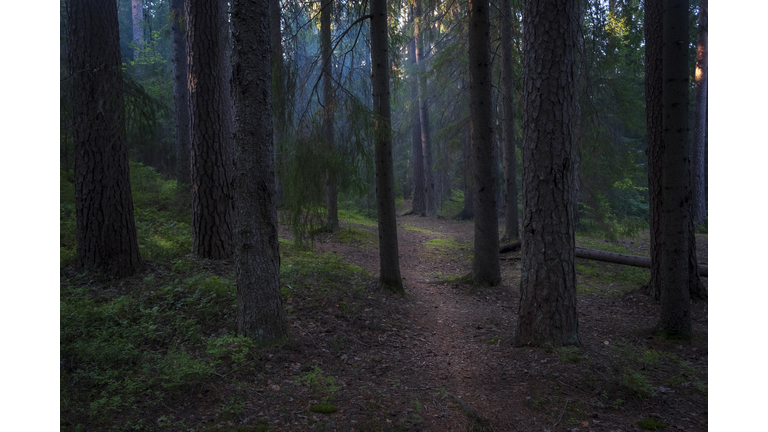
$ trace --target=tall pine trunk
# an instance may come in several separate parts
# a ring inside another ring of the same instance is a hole
[[[698,38],[696,58],[693,115],[692,168],[693,224],[698,225],[707,215],[705,181],[705,141],[707,126],[707,113],[708,59],[707,51],[708,41],[708,0],[701,0],[698,21]]]
[[[171,21],[172,55],[175,131],[175,147],[177,163],[176,168],[176,176],[178,181],[186,184],[190,183],[190,123],[189,100],[186,48],[186,36],[185,32],[186,18],[184,7],[184,0],[170,0]]]
[[[472,178],[473,174],[472,163],[472,149],[471,130],[467,127],[462,154],[463,162],[463,170],[462,177],[464,189],[464,199],[462,211],[453,218],[463,220],[469,220],[474,218],[474,188]]]
[[[474,256],[472,270],[473,282],[478,285],[493,286],[501,283],[496,192],[494,149],[492,121],[493,117],[491,93],[490,29],[489,6],[488,0],[470,0],[469,53],[470,96],[470,117],[473,158],[473,172],[475,196],[474,207],[475,214],[474,223]]]
[[[231,151],[224,136],[224,114],[229,98],[222,94],[222,69],[220,18],[220,1],[211,2],[200,0],[184,0],[187,19],[187,46],[189,98],[191,118],[191,172],[193,252],[202,258],[219,259],[231,257],[233,250],[232,239],[231,200],[230,183]]]
[[[144,40],[142,24],[143,25],[143,0],[131,0],[132,18],[132,40],[135,45],[134,54],[134,60],[138,60]]]
[[[514,105],[512,31],[511,0],[500,0],[501,18],[501,33],[502,72],[503,126],[502,134],[504,162],[505,231],[502,241],[511,241],[519,238],[516,174]]]
[[[280,292],[280,264],[276,202],[276,185],[274,165],[274,147],[272,127],[270,42],[268,10],[268,0],[249,2],[234,1],[232,5],[232,16],[235,70],[233,80],[235,103],[235,146],[236,168],[233,184],[235,196],[235,240],[237,279],[237,318],[238,334],[252,338],[264,346],[287,339],[288,330]]]
[[[574,164],[575,153],[573,132],[576,111],[575,100],[575,56],[580,19],[576,0],[527,0],[525,4],[524,25],[525,32],[523,136],[523,218],[522,222],[521,295],[515,345],[541,346],[548,343],[557,346],[579,344],[577,302],[576,295],[574,194],[572,190],[575,179]]]
[[[423,23],[424,19],[421,7],[421,0],[415,0],[416,4],[415,19],[415,32],[416,46],[415,50],[418,75],[418,99],[422,149],[422,153],[424,168],[425,200],[426,216],[434,216],[436,213],[436,192],[435,177],[432,168],[433,163],[432,156],[431,135],[428,106],[427,83],[424,48],[424,32],[426,27]]]
[[[420,214],[426,214],[426,194],[424,164],[423,154],[419,104],[419,94],[418,73],[413,78],[411,82],[411,109],[412,129],[413,189],[412,212]],[[416,35],[411,41],[409,52],[409,60],[412,66],[418,67],[416,57]],[[413,22],[414,9],[411,8]]]
[[[673,336],[687,338],[692,334],[689,285],[690,280],[689,259],[691,234],[691,198],[690,193],[688,133],[688,108],[689,74],[687,61],[688,57],[688,44],[677,41],[688,41],[688,0],[665,0],[663,5],[662,68],[662,179],[661,197],[662,207],[660,222],[662,233],[660,276],[661,314],[657,329]]]
[[[394,195],[394,180],[392,150],[389,78],[389,50],[386,0],[370,0],[371,28],[372,94],[373,99],[376,185],[379,241],[380,249],[380,270],[379,285],[398,293],[404,293],[399,266],[399,260]]]
[[[117,4],[112,0],[66,0],[67,20],[68,66],[71,78],[73,130],[75,157],[74,172],[75,178],[76,230],[77,245],[75,265],[79,270],[101,272],[116,277],[129,276],[144,268],[139,254],[130,183],[119,35]]]
[[[272,101],[274,122],[273,127],[276,155],[275,159],[278,183],[277,184],[277,202],[280,207],[283,195],[283,186],[279,180],[283,170],[284,156],[282,152],[283,141],[288,127],[286,81],[284,69],[281,27],[281,15],[280,0],[269,0],[271,60],[272,82]]]
[[[333,0],[324,0],[321,12],[321,47],[323,63],[323,102],[324,106],[323,115],[323,138],[330,154],[333,152],[335,136],[334,131],[334,120],[335,100],[332,71],[333,71],[331,37],[331,18],[333,11]],[[335,172],[331,169],[326,174],[326,194],[327,214],[326,227],[328,231],[333,232],[338,228],[338,217],[337,190]]]

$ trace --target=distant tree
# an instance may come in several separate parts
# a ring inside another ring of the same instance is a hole
[[[574,163],[575,77],[575,55],[580,22],[578,2],[571,0],[527,0],[525,4],[524,23],[524,93],[522,158],[523,162],[523,195],[521,295],[515,344],[539,346],[549,343],[555,346],[579,344],[576,291],[574,194],[572,189],[575,181]]]
[[[411,81],[411,104],[412,142],[413,191],[412,210],[413,213],[422,214],[426,213],[426,204],[425,167],[423,155],[420,115],[419,92],[419,76],[417,72]],[[409,52],[409,60],[411,65],[417,68],[416,49],[416,38],[415,34],[410,43]],[[414,7],[411,5],[411,22],[414,21],[413,17],[415,13]]]
[[[511,241],[519,238],[516,174],[514,103],[514,83],[513,60],[511,0],[500,0],[501,19],[500,21],[502,65],[502,103],[503,113],[502,134],[504,167],[505,227],[505,231],[502,241]]]
[[[131,0],[133,42],[135,46],[134,51],[134,60],[138,60],[144,40],[142,24],[144,19],[143,12],[143,0]]]
[[[71,105],[73,120],[76,226],[77,247],[75,264],[78,269],[105,273],[117,277],[129,276],[144,268],[139,253],[130,183],[126,130],[126,123],[116,1],[110,0],[67,0],[67,23],[68,67],[71,79]]]
[[[177,162],[177,170],[176,175],[178,180],[185,183],[190,183],[190,123],[189,100],[186,48],[186,36],[185,32],[186,18],[184,7],[184,0],[170,0],[170,23],[172,43],[172,55],[175,131],[175,147]]]
[[[480,285],[494,286],[501,283],[499,251],[498,219],[497,215],[495,166],[492,121],[490,41],[490,21],[488,0],[470,0],[469,5],[470,11],[469,18],[470,24],[468,37],[470,89],[470,117],[473,158],[473,183],[475,196],[474,207],[474,255],[472,273],[474,283]]]
[[[708,42],[708,0],[701,0],[700,4],[698,22],[698,37],[696,59],[693,116],[692,173],[693,222],[697,225],[707,216],[705,184],[706,180],[705,171],[705,141],[707,126],[707,98],[708,56],[707,52]]]
[[[404,293],[400,271],[394,196],[394,180],[392,150],[389,77],[390,71],[387,14],[387,0],[370,0],[371,28],[372,94],[373,99],[376,183],[379,240],[380,248],[380,270],[379,285],[398,293]]]
[[[322,68],[323,80],[323,138],[330,154],[333,150],[335,144],[334,121],[334,115],[336,103],[333,80],[333,48],[331,44],[331,17],[333,13],[333,0],[323,0],[321,11],[321,46],[323,66]],[[329,170],[326,175],[326,198],[327,208],[326,229],[331,232],[337,230],[339,225],[338,218],[338,199],[337,184],[333,170]]]
[[[237,315],[238,333],[252,338],[261,344],[272,344],[287,339],[288,331],[280,294],[279,273],[280,264],[276,202],[276,185],[274,163],[274,145],[272,133],[271,80],[269,4],[268,0],[247,2],[232,2],[232,10],[235,74],[233,78],[235,105],[235,147],[236,169],[233,183],[235,210],[235,241],[237,277]]]
[[[462,164],[463,162],[462,178],[464,190],[464,199],[462,211],[454,217],[455,219],[464,220],[474,219],[474,188],[472,178],[472,145],[471,132],[469,128],[467,128],[462,153]]]
[[[415,12],[415,37],[416,43],[415,50],[417,66],[419,99],[418,97],[423,162],[424,166],[424,174],[426,216],[436,216],[437,198],[435,184],[435,177],[432,167],[433,163],[432,152],[431,134],[429,116],[429,111],[427,82],[424,47],[424,35],[426,28],[424,21],[424,15],[421,8],[421,0],[415,0],[416,7]]]
[[[187,46],[189,99],[191,119],[191,169],[193,252],[202,258],[219,259],[231,257],[233,250],[232,239],[231,200],[230,183],[231,151],[224,136],[225,111],[229,98],[222,94],[222,69],[220,18],[220,1],[185,0]]]

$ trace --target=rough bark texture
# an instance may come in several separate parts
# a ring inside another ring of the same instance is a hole
[[[232,15],[235,73],[233,80],[236,119],[235,124],[235,146],[236,168],[233,184],[235,199],[235,238],[237,283],[237,317],[238,333],[250,337],[264,345],[281,342],[288,337],[288,329],[283,308],[279,282],[280,266],[274,161],[274,146],[272,133],[271,78],[268,8],[268,0],[254,1],[235,0],[232,4]]]
[[[234,160],[234,147],[233,138],[234,126],[233,122],[234,116],[234,108],[231,89],[232,66],[230,61],[232,49],[230,34],[230,29],[228,4],[228,0],[218,0],[219,4],[219,28],[220,34],[219,45],[219,49],[221,73],[220,78],[221,94],[222,136],[223,143],[222,146],[225,150],[225,163],[227,164],[228,182],[231,185],[234,168],[232,164]]]
[[[186,22],[184,7],[184,0],[170,0],[171,21],[172,55],[175,131],[175,146],[177,163],[176,168],[176,175],[179,182],[190,183],[190,126],[189,95],[187,75],[186,40],[185,30]]]
[[[498,218],[497,213],[494,149],[492,122],[493,114],[492,109],[491,88],[490,33],[489,0],[470,0],[469,54],[470,96],[470,117],[473,158],[473,177],[475,186],[474,252],[472,275],[475,284],[494,286],[501,282],[499,254]]]
[[[426,214],[426,194],[423,151],[422,146],[420,116],[418,98],[418,73],[413,79],[411,83],[411,99],[412,107],[411,111],[412,119],[412,144],[413,190],[412,213]],[[411,41],[409,52],[409,58],[410,62],[413,66],[417,66],[416,53],[416,36]]]
[[[329,152],[333,151],[335,139],[334,128],[334,121],[335,99],[332,73],[333,67],[331,37],[331,16],[333,12],[333,0],[324,0],[321,12],[321,46],[323,62],[323,138]],[[327,172],[326,194],[327,214],[326,229],[332,232],[339,228],[336,180],[333,171]]]
[[[514,118],[514,92],[512,34],[511,0],[500,0],[501,18],[500,22],[501,32],[502,76],[502,100],[503,116],[502,133],[504,165],[504,180],[505,186],[504,190],[505,204],[505,232],[502,241],[509,241],[519,238],[519,230],[517,200]]]
[[[689,284],[689,271],[691,199],[690,192],[688,134],[688,99],[689,73],[687,64],[688,50],[688,41],[688,0],[665,0],[663,14],[662,58],[663,62],[662,79],[662,128],[663,132],[662,169],[662,201],[661,224],[662,234],[660,291],[661,295],[661,313],[658,330],[681,337],[691,337],[691,318]]]
[[[661,165],[662,139],[662,104],[661,100],[662,90],[662,5],[661,0],[646,0],[644,7],[645,59],[645,88],[647,133],[648,181],[649,192],[650,254],[652,263],[650,280],[648,284],[649,294],[657,301],[660,297],[659,287],[661,255],[661,227],[660,223],[661,205],[661,181],[662,169]]]
[[[74,172],[75,176],[76,227],[77,248],[75,265],[79,270],[101,272],[117,277],[130,276],[144,267],[139,255],[130,184],[122,79],[117,10],[117,4],[111,0],[67,0],[67,17],[68,65],[71,77],[73,129],[75,156]]]
[[[432,168],[433,163],[432,159],[431,134],[429,120],[426,71],[424,50],[423,43],[425,26],[424,26],[420,0],[416,0],[415,21],[415,32],[416,46],[415,50],[418,75],[418,97],[422,152],[424,167],[425,205],[427,216],[436,216],[437,199],[435,184],[435,178]]]
[[[705,191],[705,141],[707,126],[707,98],[708,58],[707,54],[708,36],[708,21],[707,17],[708,5],[707,0],[701,0],[698,21],[698,40],[696,58],[693,116],[692,173],[693,222],[697,225],[707,216],[707,201]]]
[[[579,344],[575,260],[574,256],[575,236],[573,207],[574,161],[575,155],[573,129],[575,118],[575,60],[579,15],[576,2],[572,0],[526,0],[524,22],[525,33],[523,139],[523,203],[521,277],[521,296],[515,344],[539,346],[549,343],[555,346]]]
[[[394,179],[392,154],[389,74],[387,8],[386,0],[370,0],[371,26],[372,95],[373,99],[375,154],[376,187],[380,254],[380,285],[395,292],[404,293],[400,271],[394,196]]]
[[[224,137],[224,100],[230,100],[222,95],[220,42],[221,36],[219,29],[219,2],[210,2],[198,0],[184,0],[187,19],[188,82],[190,107],[192,212],[193,252],[202,258],[219,259],[231,257],[233,252],[232,239],[230,176],[231,156]]]
[[[131,0],[132,12],[132,40],[136,47],[134,51],[134,60],[138,59],[140,52],[140,48],[144,41],[142,24],[143,22],[143,0]]]

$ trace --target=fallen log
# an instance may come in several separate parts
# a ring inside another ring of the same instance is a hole
[[[575,257],[586,259],[617,264],[634,266],[638,267],[647,268],[651,268],[651,259],[648,257],[637,256],[591,249],[575,247]],[[517,241],[500,246],[500,253],[515,251],[521,249],[521,241]],[[708,277],[708,265],[699,264],[698,269],[699,275],[703,277]]]

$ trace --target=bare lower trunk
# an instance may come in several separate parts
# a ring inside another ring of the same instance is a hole
[[[131,0],[132,18],[132,40],[135,45],[134,54],[134,60],[138,60],[144,39],[143,34],[143,0]]]
[[[423,23],[423,16],[421,8],[421,0],[416,0],[416,23],[415,30],[416,47],[415,51],[418,68],[418,88],[419,96],[418,101],[421,133],[422,153],[424,168],[425,198],[426,216],[434,216],[436,213],[436,188],[434,174],[432,168],[433,163],[432,158],[431,139],[431,135],[427,97],[427,85],[425,59],[423,48],[424,31],[426,27]]]
[[[187,83],[186,37],[184,29],[186,22],[184,7],[184,0],[171,0],[170,4],[171,14],[172,57],[173,77],[175,136],[176,157],[177,161],[176,174],[178,181],[188,184],[190,183],[190,127],[189,94]]]
[[[474,219],[474,189],[472,179],[472,156],[471,133],[469,129],[467,129],[465,142],[462,156],[463,158],[463,167],[464,205],[462,211],[454,217],[456,219],[465,220]]]
[[[321,46],[323,61],[323,138],[329,152],[333,151],[335,138],[334,129],[334,120],[335,98],[333,84],[332,71],[331,18],[333,10],[333,0],[324,0],[321,12]],[[335,174],[332,170],[326,173],[326,196],[327,212],[326,229],[331,232],[335,231],[339,226],[338,217],[337,192]]]
[[[420,214],[425,214],[426,210],[426,194],[423,152],[421,136],[421,128],[418,98],[418,75],[412,78],[411,89],[411,95],[412,135],[413,181],[413,191],[412,212]],[[416,39],[414,36],[409,51],[410,63],[416,66]]]
[[[699,224],[707,215],[705,187],[705,156],[706,152],[705,142],[707,126],[707,115],[708,57],[707,53],[708,37],[708,21],[707,16],[708,4],[707,0],[701,0],[698,22],[698,39],[696,60],[694,98],[692,156],[691,160],[692,166],[692,177],[693,221],[695,225]]]
[[[504,175],[505,188],[504,192],[505,200],[505,232],[502,240],[508,241],[519,238],[516,174],[515,140],[514,121],[514,96],[512,34],[512,27],[511,2],[507,0],[500,0],[501,13],[501,40],[502,62],[503,133]]]

